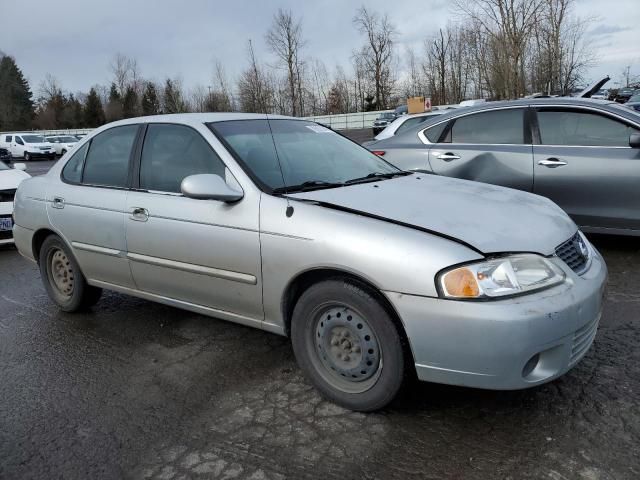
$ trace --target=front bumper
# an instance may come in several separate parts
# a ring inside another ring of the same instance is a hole
[[[595,337],[601,312],[607,276],[606,265],[598,252],[591,246],[593,253],[590,268],[579,277],[557,257],[552,260],[567,273],[567,280],[563,284],[541,292],[503,300],[479,302],[458,301],[385,292],[403,322],[412,350],[418,378],[424,381],[499,390],[522,389],[550,381],[560,376],[576,365],[587,352]]]
[[[56,154],[55,150],[50,150],[52,151],[28,151],[27,153],[33,158],[41,158],[45,157],[50,158],[55,156]]]

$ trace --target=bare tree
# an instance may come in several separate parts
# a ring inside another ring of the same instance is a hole
[[[459,12],[476,22],[489,37],[494,47],[492,51],[493,57],[492,73],[490,81],[494,82],[494,91],[502,98],[513,98],[526,94],[525,60],[531,34],[545,0],[454,0],[454,5]]]
[[[424,77],[423,72],[420,67],[420,64],[417,59],[413,48],[407,47],[405,51],[406,78],[402,89],[402,93],[404,97],[420,96],[425,94],[426,92]]]
[[[258,63],[256,59],[251,40],[249,40],[248,45],[249,67],[242,73],[238,83],[241,110],[246,112],[269,113],[273,95],[273,91],[266,73]]]
[[[279,9],[273,20],[271,27],[267,33],[265,38],[268,45],[277,58],[280,66],[286,70],[289,100],[291,107],[291,114],[295,116],[302,113],[303,107],[302,80],[301,72],[303,65],[300,55],[300,50],[304,44],[301,31],[301,21],[293,18],[291,11]]]
[[[393,87],[393,75],[391,69],[391,64],[394,52],[393,48],[396,31],[386,14],[382,16],[375,12],[370,11],[363,5],[356,12],[353,22],[360,32],[366,36],[367,42],[358,53],[361,63],[364,67],[364,72],[372,76],[375,91],[374,98],[376,108],[387,108]]]
[[[114,80],[113,81],[117,87],[120,95],[124,95],[126,89],[129,85],[132,75],[132,68],[135,61],[132,59],[121,53],[115,54],[110,63],[109,67],[113,75]],[[137,63],[135,68],[137,69]]]

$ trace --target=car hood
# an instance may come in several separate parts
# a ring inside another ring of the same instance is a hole
[[[578,94],[578,97],[585,98],[590,98],[601,89],[603,85],[607,83],[611,78],[607,75],[607,76],[598,81],[589,87],[585,89]]]
[[[9,170],[0,170],[0,190],[9,189],[13,189],[17,188],[21,181],[31,177],[29,174],[25,172],[20,170],[11,169]]]
[[[25,146],[28,147],[33,147],[37,148],[44,147],[52,148],[54,146],[50,143],[25,143]]]
[[[457,240],[485,254],[504,252],[533,252],[545,255],[553,254],[557,246],[575,234],[577,228],[573,221],[556,205],[546,198],[512,189],[475,182],[425,174],[415,174],[383,181],[291,194],[292,198],[317,202],[326,207],[340,209],[413,227]]]

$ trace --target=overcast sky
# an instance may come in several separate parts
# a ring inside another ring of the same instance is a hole
[[[230,80],[234,80],[246,64],[246,41],[251,38],[260,60],[267,63],[270,59],[264,43],[264,36],[278,7],[288,9],[302,19],[306,56],[320,58],[331,72],[337,63],[347,67],[352,51],[363,43],[363,39],[352,25],[352,16],[362,1],[332,0],[282,0],[278,1],[258,0],[106,0],[100,1],[74,0],[39,1],[31,0],[2,0],[3,13],[14,12],[4,18],[0,32],[0,49],[15,58],[30,82],[35,94],[46,73],[54,75],[68,92],[86,91],[94,84],[107,84],[111,79],[109,64],[116,51],[135,58],[144,77],[159,80],[169,76],[180,76],[186,87],[211,84],[215,58],[223,62]],[[589,29],[589,38],[597,48],[598,63],[587,74],[589,80],[609,74],[617,82],[626,64],[631,66],[632,74],[640,75],[640,11],[637,0],[577,0],[576,13],[584,17],[600,17]],[[421,53],[423,39],[456,18],[446,0],[366,0],[365,4],[372,9],[389,14],[399,33],[397,41],[398,52],[403,52],[408,44]]]

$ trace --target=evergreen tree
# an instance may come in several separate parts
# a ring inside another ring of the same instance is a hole
[[[123,98],[123,118],[130,118],[138,116],[138,97],[135,91],[132,86],[128,86],[126,90],[125,94]]]
[[[108,101],[105,111],[106,122],[109,122],[121,119],[123,118],[123,110],[122,99],[120,94],[115,84],[116,83],[112,83],[110,89]]]
[[[68,107],[71,113],[70,115],[72,126],[71,128],[84,128],[84,115],[82,103],[76,98],[71,95]]]
[[[90,128],[95,128],[105,123],[105,116],[101,102],[95,88],[91,88],[86,100],[84,111],[84,123],[83,127]]]
[[[174,83],[171,79],[167,79],[166,82],[164,92],[164,112],[169,114],[170,113],[181,113],[186,111],[186,105],[184,101],[182,96],[182,92],[179,86]]]
[[[152,82],[147,82],[145,89],[142,96],[141,103],[142,115],[155,115],[160,113],[160,103],[157,94],[155,86]]]
[[[34,114],[34,106],[29,85],[12,57],[0,55],[0,130],[16,130],[27,129],[31,127]]]

